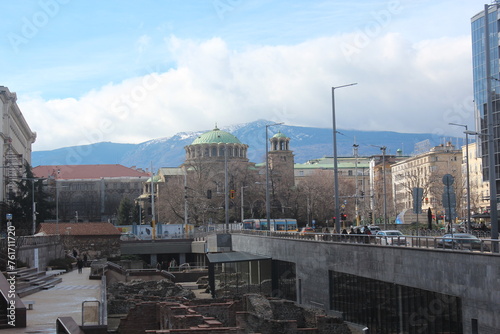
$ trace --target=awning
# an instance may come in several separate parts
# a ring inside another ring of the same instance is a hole
[[[264,256],[259,255],[255,255],[250,253],[244,252],[224,252],[222,253],[207,253],[207,257],[210,263],[221,263],[238,262],[253,261],[264,260],[268,260],[272,258]]]

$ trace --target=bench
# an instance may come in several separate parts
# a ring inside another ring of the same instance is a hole
[[[35,303],[35,301],[31,300],[24,300],[23,302],[28,310],[33,310],[33,307]]]

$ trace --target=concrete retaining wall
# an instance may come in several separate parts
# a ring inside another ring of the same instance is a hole
[[[49,262],[54,259],[65,257],[64,247],[57,239],[57,237],[22,237],[27,239],[16,248],[16,258],[26,263],[30,267],[37,267],[39,271],[45,271]]]
[[[464,333],[471,333],[471,319],[478,319],[479,333],[500,333],[500,318],[497,314],[500,310],[500,256],[489,254],[403,247],[350,244],[265,237],[237,234],[232,234],[232,246],[234,251],[241,251],[271,257],[275,260],[294,262],[296,266],[298,301],[313,306],[329,310],[329,270],[341,272],[460,297],[462,301],[462,312]]]

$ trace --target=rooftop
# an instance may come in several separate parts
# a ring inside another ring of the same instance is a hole
[[[192,145],[203,144],[216,144],[220,143],[229,144],[241,144],[240,140],[235,136],[227,132],[221,130],[216,127],[213,130],[205,133],[196,138],[192,143]]]
[[[33,168],[33,173],[35,177],[44,178],[49,178],[69,180],[76,179],[95,179],[106,178],[129,177],[149,177],[150,175],[144,171],[131,168],[116,164],[103,164],[101,165],[42,165]]]

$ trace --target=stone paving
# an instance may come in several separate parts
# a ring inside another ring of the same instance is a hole
[[[100,300],[100,280],[89,280],[90,268],[83,268],[83,273],[79,274],[77,269],[68,273],[62,274],[62,282],[52,288],[47,290],[43,290],[22,298],[23,301],[34,301],[33,310],[27,310],[27,328],[8,329],[0,331],[0,333],[55,333],[56,318],[63,316],[70,316],[76,321],[78,325],[82,325],[82,303],[85,301],[96,301]]]

